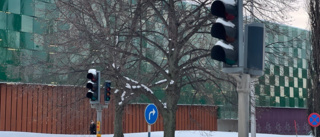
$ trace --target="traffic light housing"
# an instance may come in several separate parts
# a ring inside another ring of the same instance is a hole
[[[107,80],[106,82],[105,80],[105,90],[104,99],[106,104],[109,103],[110,99],[111,101],[111,81]]]
[[[96,69],[89,69],[88,72],[87,77],[89,80],[86,85],[86,88],[90,89],[89,90],[86,95],[86,97],[90,99],[91,104],[98,103],[100,102],[100,85],[99,87],[100,79],[100,72],[96,71]]]
[[[242,23],[243,25],[242,16],[242,0],[238,0],[234,3],[227,3],[221,0],[215,0],[211,6],[211,14],[219,18],[216,21],[212,26],[211,31],[211,36],[220,40],[212,47],[211,52],[211,58],[215,60],[220,61],[224,63],[224,67],[231,67],[238,66],[236,67],[242,66],[242,62],[239,64],[239,54],[244,51],[240,52],[242,44],[243,36]]]

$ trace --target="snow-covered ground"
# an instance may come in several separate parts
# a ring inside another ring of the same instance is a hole
[[[230,132],[210,131],[176,131],[176,137],[238,137],[237,132]],[[20,132],[16,132],[0,131],[0,137],[96,137],[96,135],[72,135],[54,134],[44,134],[36,133]],[[265,134],[257,134],[257,136],[255,137],[297,137],[296,135],[283,135]],[[123,136],[128,137],[146,137],[149,135],[146,133],[132,133],[130,134],[126,134]],[[151,132],[151,137],[163,137],[163,132]],[[311,135],[298,135],[298,137],[312,137]],[[112,137],[114,136],[109,134],[107,135],[102,135],[102,137]]]

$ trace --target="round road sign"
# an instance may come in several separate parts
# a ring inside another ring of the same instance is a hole
[[[317,113],[311,113],[308,118],[308,123],[313,127],[318,127],[320,124],[320,115]]]

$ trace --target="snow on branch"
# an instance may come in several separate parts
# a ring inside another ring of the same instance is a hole
[[[167,81],[167,79],[162,79],[164,80],[161,80],[155,83],[156,84],[161,84]]]

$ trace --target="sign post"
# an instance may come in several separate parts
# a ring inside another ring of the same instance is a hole
[[[97,121],[97,128],[96,126],[97,130],[97,137],[101,137],[100,128],[100,121]]]
[[[314,127],[315,135],[316,136],[317,136],[316,127],[318,127],[320,124],[320,115],[317,113],[311,113],[308,118],[308,122],[310,126]]]
[[[146,107],[144,115],[145,117],[145,119],[148,124],[148,137],[151,137],[151,125],[155,123],[158,117],[158,112],[157,108],[154,104],[150,104]]]

